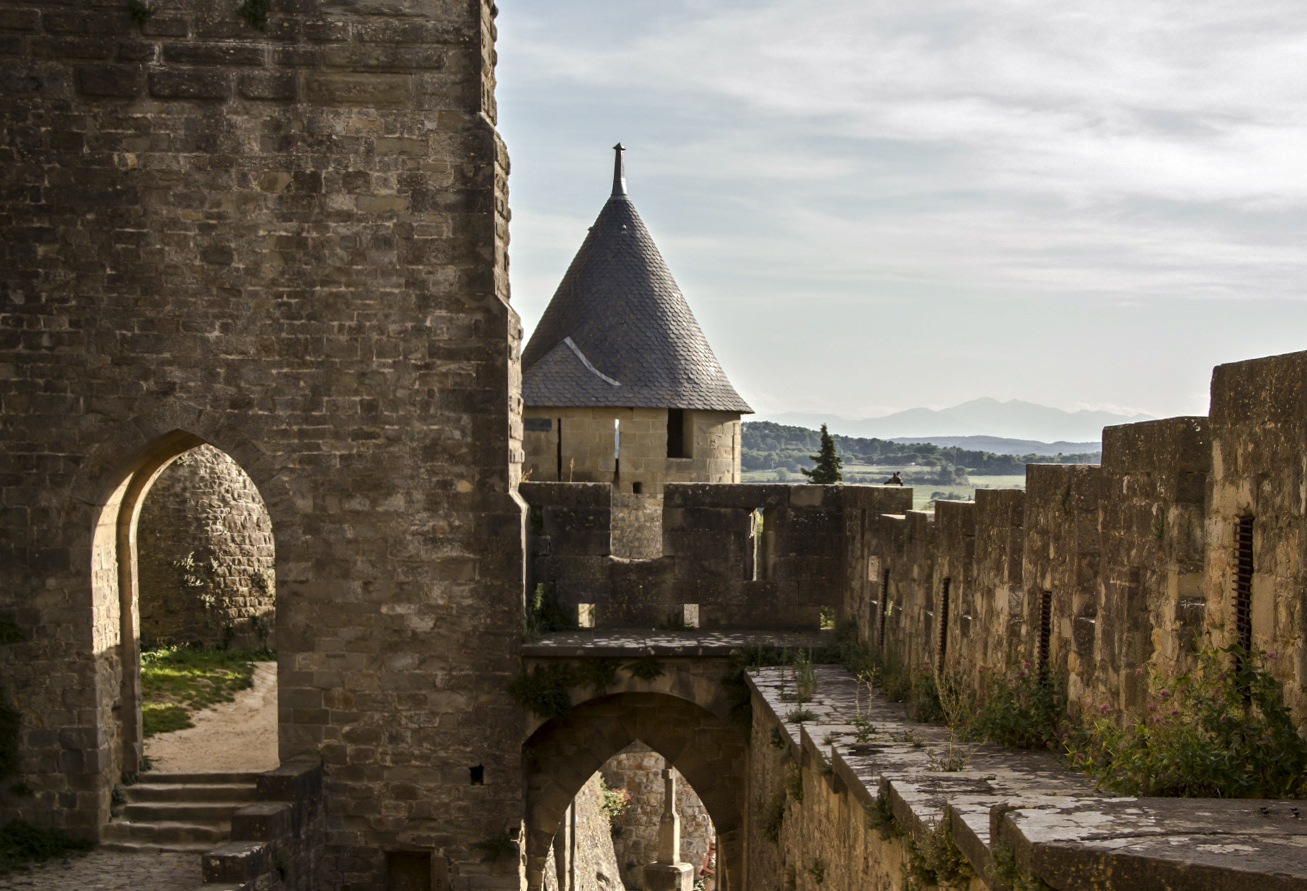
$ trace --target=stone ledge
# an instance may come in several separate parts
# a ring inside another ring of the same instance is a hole
[[[674,658],[714,657],[729,658],[734,651],[750,646],[768,645],[793,649],[817,649],[833,644],[833,632],[701,632],[692,630],[679,632],[651,632],[602,629],[597,631],[560,632],[543,636],[539,640],[522,645],[522,655],[526,658],[597,658],[610,657],[635,658],[650,656]]]
[[[783,697],[783,689],[794,687],[781,668],[760,669],[747,675],[755,705],[784,736],[793,756],[803,765],[828,764],[827,780],[835,791],[848,794],[865,808],[887,795],[894,817],[913,838],[920,838],[948,819],[954,842],[979,876],[988,883],[994,841],[1012,845],[1021,869],[1059,889],[1101,888],[1246,889],[1255,882],[1261,891],[1307,888],[1307,801],[1236,801],[1217,799],[1149,799],[1113,797],[1098,790],[1085,776],[1066,770],[1051,753],[1012,749],[987,744],[964,746],[971,753],[963,770],[943,771],[934,766],[950,744],[947,728],[907,721],[902,705],[868,697],[847,672],[836,666],[816,666],[818,693],[802,706],[816,717],[801,724],[787,718],[800,704]],[[859,707],[875,729],[873,740],[859,743],[852,720]]]

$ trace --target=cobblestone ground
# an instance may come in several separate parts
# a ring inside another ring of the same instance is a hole
[[[189,891],[202,885],[200,858],[198,854],[145,854],[93,851],[84,856],[52,860],[0,878],[0,891],[19,889],[23,891]]]

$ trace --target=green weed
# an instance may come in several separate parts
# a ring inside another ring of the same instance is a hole
[[[61,832],[37,828],[23,821],[14,820],[0,827],[0,876],[5,876],[29,863],[40,862],[74,853],[79,854],[90,850],[95,846],[92,842],[73,838]]]
[[[1073,765],[1092,775],[1099,785],[1124,794],[1148,796],[1248,798],[1299,798],[1307,795],[1307,745],[1283,699],[1282,686],[1265,665],[1275,654],[1246,651],[1238,644],[1202,653],[1196,670],[1173,678],[1151,677],[1149,698],[1144,707],[1117,718],[1108,716],[1109,706],[1100,706],[1103,716],[1075,735],[1068,745]]]
[[[191,727],[193,713],[217,704],[233,701],[237,692],[252,687],[255,661],[276,658],[270,651],[226,650],[171,646],[165,646],[141,652],[142,715],[145,737]]]
[[[508,685],[507,692],[521,705],[542,719],[565,716],[571,709],[570,688],[580,682],[574,665],[561,664],[537,665],[529,672],[524,671]]]

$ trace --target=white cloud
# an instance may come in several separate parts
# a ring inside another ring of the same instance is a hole
[[[1298,4],[1279,0],[1108,0],[1078,5],[1040,0],[875,0],[838,5],[799,0],[631,0],[622,4],[553,0],[533,9],[506,6],[501,21],[501,106],[514,162],[514,290],[550,293],[605,192],[602,142],[581,158],[576,147],[614,130],[631,144],[632,194],[711,337],[734,379],[752,379],[760,402],[803,399],[802,375],[835,381],[834,403],[888,406],[860,380],[930,355],[917,345],[878,337],[879,320],[929,306],[928,326],[950,316],[968,318],[974,330],[946,334],[950,343],[973,335],[967,381],[979,390],[954,397],[950,368],[926,361],[895,389],[896,408],[988,395],[1027,398],[1061,389],[1064,407],[1076,401],[1190,411],[1211,363],[1240,358],[1217,349],[1294,348],[1285,321],[1304,318],[1307,110],[1307,23]],[[1016,387],[1012,377],[1047,358],[1047,315],[1031,307],[1083,309],[1083,346],[1070,342],[1056,358],[1069,365],[1095,363],[1113,338],[1147,345],[1096,376],[1055,366]],[[798,343],[814,304],[841,314],[836,345]],[[980,305],[1022,334],[986,325]],[[774,361],[783,342],[794,364]]]

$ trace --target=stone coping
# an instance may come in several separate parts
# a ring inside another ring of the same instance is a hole
[[[733,651],[756,645],[769,645],[798,650],[816,650],[834,643],[834,632],[718,631],[687,630],[683,631],[600,629],[591,631],[560,632],[542,636],[539,640],[524,643],[521,654],[526,658],[583,658],[656,656],[669,658],[730,657]]]
[[[1240,889],[1307,889],[1307,801],[1266,801],[1116,797],[1097,789],[1086,776],[1065,769],[1052,753],[970,744],[954,747],[967,755],[965,768],[948,772],[939,766],[949,753],[949,732],[945,727],[908,721],[903,706],[870,694],[839,666],[814,666],[818,681],[815,697],[802,706],[816,717],[801,724],[789,718],[800,706],[792,698],[794,686],[789,669],[770,668],[749,672],[747,682],[802,764],[825,763],[832,767],[827,781],[869,808],[880,795],[888,795],[895,818],[913,836],[932,830],[942,818],[949,820],[954,841],[981,878],[990,875],[992,841],[1010,843],[1020,868],[1059,889],[1095,888]],[[862,714],[875,729],[871,739],[858,743],[854,716]]]

